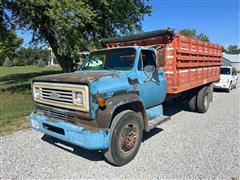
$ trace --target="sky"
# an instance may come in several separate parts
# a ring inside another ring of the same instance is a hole
[[[170,27],[175,29],[175,31],[185,28],[195,29],[199,32],[203,32],[209,36],[211,42],[219,44],[225,47],[229,46],[231,44],[237,44],[240,48],[240,0],[178,0],[149,0],[148,4],[152,5],[153,9],[151,16],[145,16],[142,22],[142,27],[144,32],[156,30]],[[28,46],[28,43],[31,39],[31,33],[28,31],[17,31],[17,35],[24,38],[24,42],[23,46]]]

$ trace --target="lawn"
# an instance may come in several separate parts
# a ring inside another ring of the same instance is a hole
[[[32,65],[30,66],[8,67],[0,67],[0,126],[0,135],[27,128],[29,127],[27,115],[34,110],[33,106],[31,91],[31,79],[34,77],[44,75],[52,74],[61,72],[59,67],[48,67],[40,68],[36,66]]]

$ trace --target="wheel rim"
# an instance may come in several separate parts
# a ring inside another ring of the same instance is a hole
[[[135,124],[131,123],[127,124],[121,131],[119,140],[119,144],[120,148],[123,153],[128,153],[136,147],[137,142],[139,138],[138,130]]]

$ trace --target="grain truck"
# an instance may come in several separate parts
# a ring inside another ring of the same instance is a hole
[[[102,39],[101,42],[105,48],[91,52],[78,70],[72,73],[67,73],[37,77],[32,80],[33,99],[36,107],[34,112],[30,114],[30,123],[31,127],[48,135],[81,147],[92,150],[101,150],[106,158],[107,161],[114,165],[119,166],[125,165],[135,157],[141,144],[143,136],[143,131],[149,132],[157,126],[170,118],[163,113],[163,104],[166,100],[176,98],[183,97],[187,100],[190,111],[204,113],[208,110],[209,105],[212,100],[213,88],[213,82],[219,80],[219,74],[222,57],[222,47],[218,45],[174,33],[172,30],[160,30],[127,36],[106,39]]]

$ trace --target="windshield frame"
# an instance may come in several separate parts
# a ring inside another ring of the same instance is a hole
[[[137,52],[136,47],[132,47],[128,46],[127,47],[123,47],[109,48],[101,49],[90,52],[89,56],[86,57],[83,62],[78,69],[78,71],[130,71],[134,69],[136,61],[137,56]],[[92,69],[83,69],[86,64],[87,62],[88,64],[91,55],[97,52],[101,52],[114,50],[117,49],[133,49],[134,51],[134,61],[132,65],[132,67],[129,67],[131,68],[125,70],[123,69],[119,70],[121,69],[100,69],[96,70]]]

